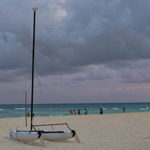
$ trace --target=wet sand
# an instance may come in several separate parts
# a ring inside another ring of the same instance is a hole
[[[100,150],[98,149],[105,150],[150,150],[150,112],[145,112],[141,113],[132,113],[112,114],[94,115],[68,116],[46,117],[35,117],[34,119],[36,124],[51,123],[62,123],[67,122],[72,130],[73,128],[77,133],[82,143],[77,143],[74,138],[71,139],[66,142],[55,142],[45,141],[45,147],[41,147],[39,139],[31,145],[20,142],[9,138],[9,130],[18,128],[19,129],[25,129],[30,128],[29,123],[31,118],[28,118],[28,128],[25,127],[25,118],[8,118],[0,119],[0,149],[3,150],[35,150],[33,149],[40,150],[96,150]],[[62,127],[58,127],[55,129],[66,129],[68,128]]]

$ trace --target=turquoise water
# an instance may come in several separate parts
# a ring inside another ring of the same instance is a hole
[[[121,113],[122,113],[122,107],[125,107],[125,112],[129,112],[127,113],[134,112],[149,112],[150,110],[150,103],[93,103],[89,104],[43,104],[45,105],[39,104],[35,104],[34,107],[34,112],[35,116],[64,116],[69,115],[69,111],[72,110],[76,110],[76,113],[80,108],[81,115],[84,114],[84,108],[86,108],[88,112],[88,114],[99,114],[100,110],[100,107],[102,107],[105,115],[106,114]],[[25,115],[25,106],[21,104],[16,104],[12,105],[0,105],[0,118],[13,118],[24,117]],[[28,105],[28,110],[29,114],[31,110],[30,108],[30,105]]]

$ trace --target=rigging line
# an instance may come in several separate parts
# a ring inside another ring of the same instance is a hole
[[[25,80],[25,84],[24,89],[21,93],[23,94],[21,94],[22,96],[22,102],[20,103],[25,104],[25,89],[26,89],[29,77],[29,76],[28,72],[25,77],[26,77]],[[20,117],[18,117],[17,125],[17,129],[19,124],[20,118]],[[29,70],[29,69],[28,68],[28,70]],[[28,108],[27,107],[27,109],[28,109]]]
[[[29,67],[25,77],[25,83],[24,90],[22,96],[23,94],[22,102],[24,105],[24,92],[26,91],[29,92],[25,89],[29,89],[27,88],[28,86],[30,90],[31,86],[29,83],[29,77],[30,79],[29,74]]]
[[[33,120],[36,125],[38,129],[39,130],[40,130],[37,124],[34,119]]]
[[[37,76],[39,85],[42,98],[43,104],[45,104],[45,102],[42,90],[40,80],[38,75],[36,73]],[[45,111],[48,119],[51,124],[51,121],[49,115],[47,111]],[[53,128],[55,127],[51,126],[53,130],[55,129]],[[36,66],[35,67],[37,70]]]

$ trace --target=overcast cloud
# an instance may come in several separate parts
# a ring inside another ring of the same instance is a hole
[[[127,102],[150,102],[150,14],[150,0],[144,0],[76,0],[12,0],[1,0],[0,7],[0,87],[1,103],[23,103],[23,98],[25,90],[30,89],[27,84],[31,79],[31,66],[33,23],[33,12],[32,7],[37,6],[39,8],[36,13],[36,56],[35,61],[36,65],[35,86],[35,103],[43,103],[42,99],[38,91],[41,88],[43,92],[44,103],[83,103]],[[40,83],[40,88],[38,87]]]

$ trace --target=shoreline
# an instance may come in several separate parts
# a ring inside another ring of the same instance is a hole
[[[48,117],[50,118],[53,117],[62,117],[75,116],[89,116],[93,115],[91,116],[98,115],[109,115],[122,114],[126,114],[139,113],[150,113],[150,111],[144,111],[142,112],[127,112],[113,113],[105,113],[105,112],[102,114],[98,113],[100,114],[86,114],[88,115],[83,114],[77,115],[79,114],[74,115],[74,114],[69,115],[71,114],[65,115],[56,115],[42,116],[34,116],[34,118]],[[13,119],[20,118],[26,118],[23,116],[19,116],[21,117],[12,117],[0,118],[1,119],[12,119],[15,118]],[[30,117],[31,116],[27,117],[30,118]]]
[[[132,113],[118,113],[114,114],[92,115],[77,115],[63,116],[41,117],[34,117],[36,124],[51,123],[63,123],[67,122],[70,128],[76,131],[82,143],[76,143],[75,139],[73,138],[66,142],[55,142],[45,141],[46,147],[41,147],[39,140],[30,145],[10,139],[9,136],[9,129],[14,129],[15,130],[18,124],[18,129],[24,130],[31,127],[29,127],[30,122],[30,118],[28,118],[28,127],[25,127],[25,118],[0,118],[0,138],[1,150],[6,150],[13,149],[18,150],[22,149],[23,150],[27,149],[31,150],[35,149],[40,150],[46,149],[44,150],[52,149],[50,150],[58,149],[62,149],[69,150],[73,149],[80,150],[102,149],[113,150],[118,150],[122,149],[131,150],[149,150],[150,144],[150,131],[149,133],[150,125],[150,112],[134,112]]]
[[[97,115],[95,116],[100,115],[112,115],[119,114],[117,115],[122,114],[127,114],[140,113],[150,113],[150,111],[144,111],[142,112],[128,112],[114,113],[110,113],[96,114],[86,114],[88,115],[83,114],[77,115],[79,114],[74,115],[74,114],[69,115],[71,114],[65,115],[56,115],[42,116],[34,116],[34,118],[38,118],[49,117],[49,118],[54,117],[62,117],[75,116],[92,116]],[[13,119],[26,118],[23,116],[19,117],[15,117],[7,118],[0,118],[1,119]],[[29,117],[31,116],[27,117],[27,118],[31,118]]]

